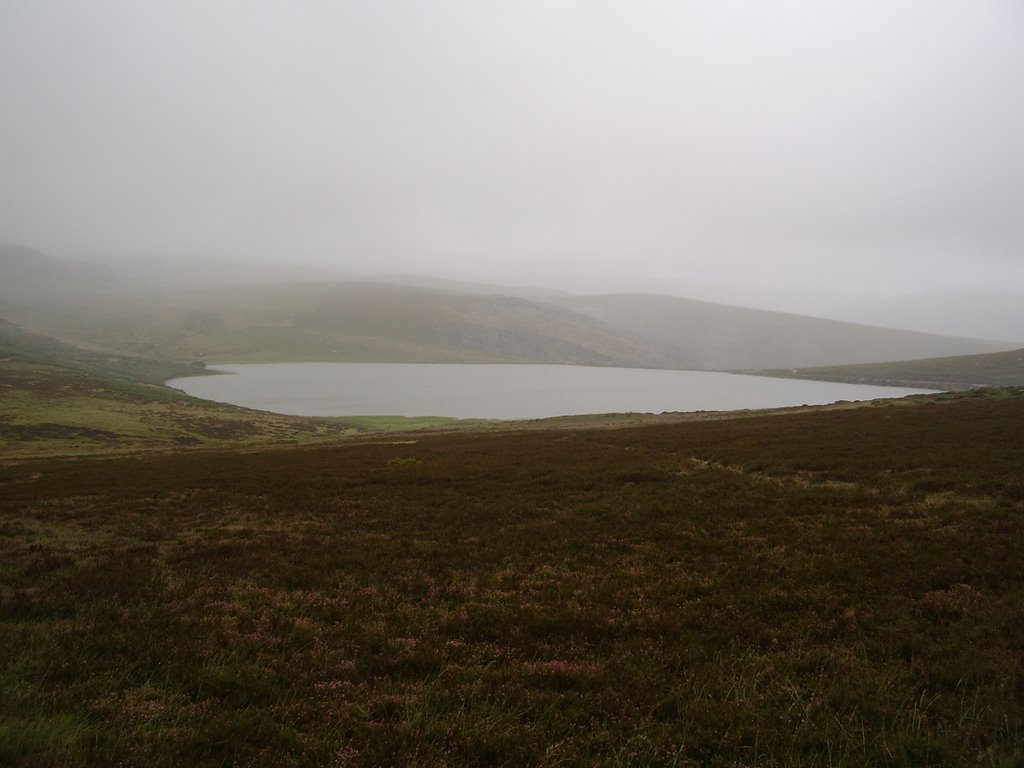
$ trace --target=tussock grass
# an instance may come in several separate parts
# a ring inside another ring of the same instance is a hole
[[[914,407],[894,405],[605,430],[419,433],[414,440],[379,440],[253,452],[213,451],[98,459],[24,461],[0,470],[0,764],[31,766],[84,765],[464,765],[762,766],[1019,764],[1024,747],[1024,563],[1024,398],[967,397]]]

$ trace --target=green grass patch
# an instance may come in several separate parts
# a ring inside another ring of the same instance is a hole
[[[351,416],[327,418],[328,421],[359,432],[384,433],[455,427],[477,427],[493,425],[501,423],[493,420],[479,419],[463,419],[451,417],[424,416],[418,417],[392,416],[377,415],[375,416]]]
[[[300,418],[267,413],[196,399],[166,387],[127,381],[117,377],[61,365],[27,361],[13,356],[0,362],[0,455],[9,457],[26,455],[110,453],[176,449],[187,446],[238,445],[276,443],[301,443],[356,434],[358,429],[326,420]]]

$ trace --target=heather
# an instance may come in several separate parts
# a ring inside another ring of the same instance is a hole
[[[195,449],[121,457],[9,461],[0,468],[0,756],[4,765],[660,766],[1017,765],[1024,750],[1024,564],[1024,398],[980,394],[953,399],[624,428],[457,432],[356,438],[328,445],[234,450]]]

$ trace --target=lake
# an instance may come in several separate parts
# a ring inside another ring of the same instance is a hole
[[[927,391],[922,390],[750,376],[714,372],[612,368],[563,365],[347,363],[280,363],[213,366],[209,369],[232,374],[171,379],[167,384],[197,397],[255,409],[302,416],[388,415],[502,419],[529,419],[565,415],[604,413],[758,409],[904,396]]]

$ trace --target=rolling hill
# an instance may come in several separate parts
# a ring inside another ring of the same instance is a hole
[[[892,362],[765,371],[766,375],[857,383],[953,390],[969,389],[975,387],[1024,387],[1024,348],[1004,352]]]
[[[211,284],[200,289],[148,292],[122,287],[115,275],[104,269],[59,260],[25,247],[1,246],[0,276],[9,275],[0,296],[0,316],[66,341],[116,353],[180,361],[200,359],[212,362],[405,362],[550,363],[711,370],[755,370],[882,362],[1004,351],[1018,345],[890,329],[651,294],[575,296],[548,291],[405,277],[404,282],[303,282],[221,285]]]
[[[559,305],[634,334],[671,355],[685,367],[725,370],[737,370],[895,361],[918,358],[1005,351],[1011,344],[880,328],[785,313],[743,308],[659,295],[639,294],[614,294],[598,296],[583,296],[558,299]]]
[[[611,327],[600,321],[545,303],[501,295],[470,295],[401,286],[366,283],[347,283],[334,286],[322,296],[310,320],[312,327],[333,329],[351,344],[386,357],[435,362],[490,362],[563,363],[641,367],[672,367],[678,361],[637,336]]]
[[[184,364],[105,353],[71,346],[0,320],[0,456],[60,455],[165,450],[191,446],[262,444],[277,442],[298,443],[350,434],[361,429],[359,424],[346,421],[289,417],[200,400],[163,386],[162,381],[175,376],[197,375],[202,372]]]

